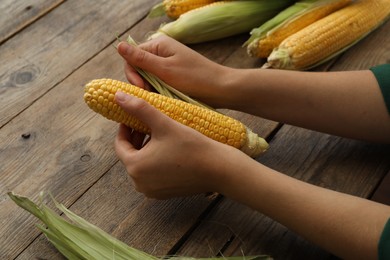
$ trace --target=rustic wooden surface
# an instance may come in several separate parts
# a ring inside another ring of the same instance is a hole
[[[154,30],[167,18],[147,19],[146,13],[159,0],[107,1],[17,1],[3,0],[0,5],[0,118],[0,259],[61,259],[61,255],[52,247],[34,225],[37,220],[11,202],[5,193],[12,191],[36,200],[40,191],[49,191],[62,203],[81,216],[130,245],[157,256],[176,254],[200,257],[219,255],[236,255],[269,254],[276,259],[332,259],[332,255],[313,245],[267,217],[244,206],[221,196],[211,200],[202,195],[164,201],[149,200],[135,191],[113,149],[113,140],[118,126],[91,112],[82,101],[82,85],[92,78],[109,77],[124,80],[122,61],[113,47],[118,37],[124,38],[129,34],[141,42],[147,32]],[[224,111],[230,115],[240,119],[270,141],[271,149],[257,161],[297,178],[324,187],[382,202],[389,203],[390,146],[365,143],[311,131],[233,111]],[[366,69],[373,65],[390,61],[390,21],[339,57],[316,69],[325,71]],[[212,60],[228,66],[246,68],[259,67],[264,61],[248,58],[241,45],[248,35],[241,35],[214,42],[190,46]]]

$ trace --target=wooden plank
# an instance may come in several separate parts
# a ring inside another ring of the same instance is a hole
[[[159,201],[147,199],[141,194],[137,193],[133,188],[129,179],[122,165],[118,163],[106,174],[71,207],[71,210],[129,245],[154,255],[165,255],[171,248],[191,226],[208,206],[210,202],[205,196],[201,195],[196,197]],[[62,259],[60,255],[54,247],[50,245],[44,236],[40,236],[38,240],[34,241],[34,244],[25,250],[17,259]],[[28,213],[18,212],[22,215],[26,215]]]
[[[0,44],[1,44],[20,31],[34,22],[59,5],[65,1],[61,0],[30,0],[20,1],[6,0],[2,0],[0,4],[0,13],[2,14],[0,17],[0,24],[2,25],[0,29]]]
[[[156,3],[157,0],[145,2],[141,0],[131,1],[125,4],[121,1],[108,1],[100,0],[95,2],[73,1],[68,1],[43,17],[17,35],[0,46],[1,59],[5,62],[0,63],[0,115],[0,128],[53,87],[74,71],[103,48],[115,41],[117,35],[127,30],[148,13],[151,3]]]
[[[383,204],[390,205],[390,171],[389,171],[381,182],[379,186],[375,191],[371,198],[371,200],[378,202]]]
[[[36,199],[40,190],[51,190],[55,197],[67,206],[74,204],[72,208],[107,231],[116,233],[126,241],[141,249],[160,254],[166,254],[174,245],[197,221],[196,217],[202,215],[212,201],[205,201],[205,197],[188,201],[189,211],[181,211],[181,201],[169,202],[167,208],[181,220],[177,221],[165,211],[164,216],[157,213],[162,209],[154,204],[146,208],[140,206],[145,204],[144,197],[136,197],[136,201],[129,199],[129,203],[140,210],[128,213],[129,204],[123,201],[121,192],[109,196],[104,200],[94,200],[95,195],[88,195],[96,190],[114,190],[119,184],[106,181],[105,174],[116,176],[119,166],[112,167],[117,163],[112,144],[117,125],[90,111],[82,100],[82,84],[93,78],[108,77],[124,80],[123,69],[123,62],[112,46],[108,47],[43,96],[1,129],[0,142],[0,161],[5,162],[1,167],[2,175],[0,185],[1,194],[11,191]],[[33,224],[36,220],[15,206],[4,194],[0,203],[1,210],[0,217],[6,225],[0,226],[0,233],[4,234],[0,239],[0,255],[4,258],[14,258],[27,248],[29,249],[19,256],[29,258],[35,252],[47,252],[51,251],[44,239],[33,240],[40,234]],[[230,41],[221,41],[219,45],[215,43],[195,46],[205,54],[217,60],[223,60],[240,45],[233,37]],[[147,19],[129,32],[140,41],[146,31],[156,28],[160,21]],[[263,124],[257,130],[264,135],[271,131]],[[118,200],[114,211],[123,212],[129,215],[113,214],[112,200]],[[111,221],[107,222],[106,218],[100,220],[100,216],[104,216],[110,212]],[[165,240],[167,232],[176,232],[169,239]],[[89,201],[93,201],[94,207],[88,206]],[[124,233],[113,230],[119,227]],[[224,47],[226,52],[217,53]],[[156,240],[150,239],[157,234]],[[155,222],[157,226],[148,226]],[[157,247],[155,241],[161,241]],[[115,228],[113,223],[120,223]],[[178,225],[178,230],[171,226]],[[127,233],[132,228],[136,231]],[[135,238],[130,234],[138,234]],[[135,196],[133,191],[129,196]],[[197,209],[197,215],[192,210]],[[189,220],[188,215],[194,216]],[[149,215],[153,219],[146,219]],[[202,206],[195,207],[196,203]]]
[[[101,75],[112,72],[122,75],[122,60],[118,58],[115,50],[109,43],[115,39],[114,32],[126,29],[147,13],[151,2],[135,1],[125,4],[102,1],[89,6],[77,1],[62,5],[35,24],[33,29],[29,28],[0,47],[2,53],[9,58],[17,56],[16,60],[10,59],[9,63],[2,63],[0,67],[4,68],[0,83],[2,116],[0,120],[4,123],[21,109],[25,109],[34,100],[47,91],[91,57],[103,47],[109,46],[107,54],[116,65],[111,66],[110,62],[106,62],[106,57],[94,64],[75,81],[56,86],[56,92],[50,92],[0,129],[0,159],[1,163],[0,200],[2,225],[0,225],[0,258],[7,259],[12,258],[18,254],[40,233],[31,226],[29,230],[22,228],[24,222],[34,223],[33,219],[14,215],[16,208],[7,197],[5,193],[12,190],[35,198],[40,190],[52,190],[67,205],[71,204],[118,160],[111,149],[105,147],[111,147],[116,130],[111,131],[116,125],[87,112],[86,116],[80,117],[80,111],[85,111],[86,107],[82,102],[82,84],[98,74],[90,75],[92,71]],[[32,44],[40,37],[46,38],[41,45]],[[89,120],[92,125],[84,131],[79,131]],[[28,82],[20,82],[19,79],[26,79],[26,72],[31,72]],[[76,20],[71,23],[65,22],[71,15]],[[29,65],[23,65],[23,62],[35,61]],[[100,66],[104,62],[108,67]],[[107,144],[102,147],[100,141]],[[31,41],[24,40],[29,37]],[[48,39],[44,35],[49,35]],[[129,13],[133,14],[130,18]]]
[[[116,124],[103,119],[91,113],[82,101],[82,89],[81,84],[88,81],[91,76],[87,71],[93,71],[98,75],[113,72],[108,68],[101,72],[97,63],[86,71],[81,71],[84,75],[76,80],[63,83],[50,91],[12,121],[1,129],[0,140],[1,145],[0,152],[1,167],[0,201],[2,225],[0,225],[0,258],[7,259],[13,258],[21,252],[39,233],[33,225],[37,221],[29,216],[21,214],[20,210],[7,197],[5,193],[11,191],[36,199],[40,190],[50,191],[62,202],[66,205],[70,205],[118,161],[111,146],[116,132]],[[110,47],[111,55],[115,55],[115,49]],[[118,69],[122,64],[111,67]]]
[[[283,126],[272,140],[270,150],[263,156],[258,159],[261,163],[299,179],[324,187],[367,198],[376,188],[383,177],[389,171],[390,165],[388,158],[389,148],[385,146],[368,144],[318,133],[290,126]],[[188,255],[201,257],[222,254],[226,256],[237,255],[269,254],[278,259],[326,259],[333,258],[333,256],[314,245],[304,240],[281,225],[261,214],[229,200],[224,199],[215,211],[202,221],[200,225],[177,252],[181,255]],[[390,34],[390,22],[387,23],[337,59],[316,69],[346,70],[365,69],[377,64],[388,62],[389,58],[387,47],[390,43],[390,39],[386,36]],[[241,56],[232,54],[230,64],[234,65]],[[385,188],[389,186],[383,182]]]
[[[194,235],[184,244],[182,248],[177,254],[195,257],[209,257],[218,255],[231,256],[269,255],[275,259],[332,259],[332,256],[328,254],[321,249],[311,244],[271,219],[241,204],[225,199],[221,204],[216,211],[211,213],[201,224],[199,229],[195,230]],[[225,215],[220,213],[225,211]]]

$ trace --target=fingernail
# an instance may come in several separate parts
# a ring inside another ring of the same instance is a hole
[[[118,48],[118,52],[122,55],[126,55],[126,54],[130,53],[131,49],[130,45],[124,42],[120,42],[122,43],[119,43],[118,47],[116,48]]]
[[[122,103],[126,101],[127,99],[128,101],[128,95],[127,95],[124,93],[120,91],[117,91],[115,95],[115,101]]]

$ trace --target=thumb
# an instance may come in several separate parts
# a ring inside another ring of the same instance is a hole
[[[117,48],[118,49],[118,53],[124,58],[129,65],[135,66],[140,68],[152,72],[150,73],[154,73],[155,68],[156,68],[160,67],[158,65],[161,61],[161,57],[155,55],[138,47],[129,44],[125,42],[120,42]]]
[[[145,124],[150,128],[152,132],[156,129],[164,129],[164,127],[161,127],[161,124],[170,118],[144,100],[130,95],[128,95],[122,92],[118,91],[115,95],[115,102],[125,111],[130,115],[133,116]]]

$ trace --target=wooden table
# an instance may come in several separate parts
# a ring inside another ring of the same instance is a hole
[[[107,77],[125,80],[122,61],[114,47],[117,35],[123,39],[130,34],[139,41],[143,40],[146,33],[155,29],[168,18],[147,19],[146,14],[158,0],[102,1],[27,0],[23,1],[2,0],[0,4],[0,185],[0,259],[55,259],[61,257],[34,225],[39,221],[10,201],[5,192],[12,191],[37,201],[40,191],[50,191],[59,201],[81,216],[130,245],[157,256],[176,254],[196,257],[267,254],[277,259],[329,259],[333,256],[305,240],[262,214],[221,196],[210,200],[203,195],[160,201],[148,199],[135,191],[124,169],[114,152],[113,142],[118,126],[91,111],[83,102],[83,84],[93,78]],[[390,147],[340,138],[232,111],[226,111],[229,115],[239,118],[268,140],[271,146],[270,151],[256,160],[294,177],[320,186],[363,197],[389,203],[390,171]],[[371,66],[390,61],[390,21],[344,54],[315,70],[325,71],[366,69]],[[248,57],[241,45],[247,38],[247,34],[218,41],[190,46],[210,59],[227,66],[246,68],[259,67],[264,61]]]

